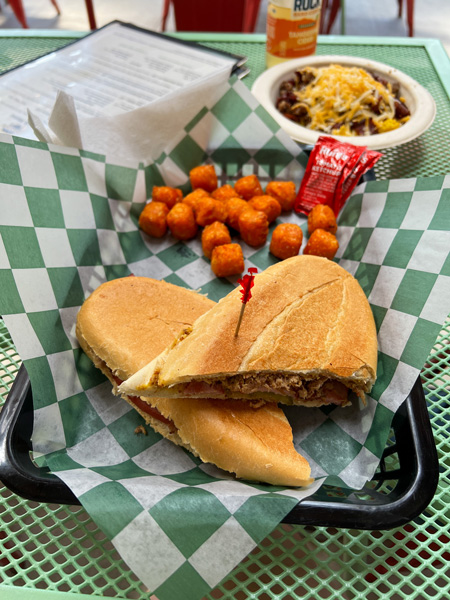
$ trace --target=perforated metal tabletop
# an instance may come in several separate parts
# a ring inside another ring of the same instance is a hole
[[[209,595],[210,599],[254,600],[291,599],[363,600],[450,598],[450,517],[448,508],[450,496],[450,322],[448,319],[421,374],[440,461],[440,481],[434,499],[422,515],[407,525],[389,531],[367,531],[281,524]],[[111,544],[85,511],[78,506],[47,505],[24,500],[0,484],[0,595],[2,599],[78,598],[83,594],[124,599],[149,599],[149,593],[123,562]],[[385,152],[385,159],[375,170],[378,179],[441,175],[450,173],[450,149],[448,144],[450,117],[450,63],[440,43],[433,40],[335,37],[319,38],[318,53],[361,56],[387,63],[406,72],[427,88],[436,100],[437,116],[433,126],[417,140]],[[75,41],[82,33],[16,31],[11,30],[0,34],[0,73]],[[184,38],[197,40],[220,49],[248,56],[249,75],[244,81],[250,86],[264,68],[264,35],[183,34]],[[20,366],[20,361],[5,327],[0,320],[0,406],[4,401]]]

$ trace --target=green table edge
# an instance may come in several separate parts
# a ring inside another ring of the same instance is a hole
[[[81,600],[84,596],[75,592],[67,592],[34,588],[20,587],[13,587],[9,585],[0,583],[1,600]],[[85,595],[86,599],[98,597],[100,596],[92,595]]]
[[[450,58],[439,39],[431,38],[411,38],[407,37],[363,36],[318,35],[318,44],[324,46],[337,44],[344,45],[380,45],[422,47],[426,50],[440,80],[450,100]],[[189,41],[195,41],[201,43],[232,43],[239,42],[263,44],[266,40],[266,35],[261,33],[257,34],[224,33],[204,32],[167,32],[166,35]],[[88,31],[56,30],[41,29],[9,29],[0,31],[0,38],[10,37],[35,38],[35,37],[68,39],[81,38],[92,33]]]

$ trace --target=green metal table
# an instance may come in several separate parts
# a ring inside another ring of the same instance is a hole
[[[319,527],[304,527],[281,524],[209,595],[208,599],[256,600],[291,599],[364,600],[450,598],[450,383],[450,321],[447,320],[422,372],[422,379],[440,461],[440,481],[434,499],[422,515],[403,527],[387,531],[365,531]],[[83,594],[124,599],[148,600],[149,592],[123,562],[112,545],[80,506],[45,505],[22,499],[0,484],[0,595],[2,600],[79,599]],[[387,63],[408,73],[431,92],[437,104],[437,116],[431,128],[417,140],[396,148],[384,150],[385,158],[375,169],[377,179],[385,179],[450,174],[450,148],[448,143],[450,118],[450,61],[439,41],[408,38],[373,38],[322,36],[319,40],[317,54],[339,54],[364,57]],[[86,34],[76,32],[0,30],[0,73],[59,48]],[[248,56],[249,74],[244,80],[249,87],[264,69],[265,39],[264,35],[206,34],[175,34],[184,39],[191,39],[219,49]],[[0,319],[0,407],[4,402],[20,366],[20,360],[4,325]]]

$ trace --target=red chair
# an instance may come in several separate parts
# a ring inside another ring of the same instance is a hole
[[[341,9],[341,33],[345,34],[345,17],[344,13],[345,5],[345,0],[327,0],[323,0],[322,9],[322,26],[321,33],[330,34],[333,25],[340,9]],[[414,0],[406,0],[407,10],[407,19],[408,33],[409,37],[413,37],[414,23]],[[398,4],[398,15],[401,19],[403,12],[403,0],[397,0]],[[329,13],[327,11],[329,5]]]
[[[22,0],[9,0],[9,3],[16,17],[24,29],[29,27],[28,26]],[[88,15],[89,25],[91,30],[97,29],[93,5],[93,0],[85,0],[86,7]],[[50,0],[54,6],[56,10],[58,15],[61,14],[60,9],[57,3],[57,0]]]
[[[413,37],[414,23],[414,0],[406,0],[407,10],[407,21],[408,27],[409,37]],[[399,7],[398,15],[401,19],[402,16],[403,0],[398,0],[398,9]]]
[[[344,1],[345,0],[331,0],[329,3],[328,0],[323,0],[321,12],[320,33],[329,35],[340,9],[341,11],[341,34],[345,33]]]
[[[162,31],[165,31],[170,7],[172,5],[174,11],[176,30],[181,31],[241,32],[250,33],[254,32],[260,6],[260,0],[164,0],[162,23]]]

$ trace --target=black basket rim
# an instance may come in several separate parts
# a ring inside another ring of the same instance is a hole
[[[396,440],[396,450],[399,456],[400,468],[393,473],[381,472],[381,479],[387,480],[396,476],[398,480],[392,494],[387,495],[375,504],[356,499],[351,502],[320,500],[314,495],[298,503],[282,522],[296,525],[375,530],[398,527],[412,520],[422,513],[431,501],[437,488],[439,476],[438,458],[422,384],[419,378],[395,415],[392,426]],[[31,458],[31,440],[33,413],[31,384],[26,369],[22,363],[0,414],[0,479],[6,487],[23,498],[41,503],[79,505],[80,501],[65,483],[45,467],[38,467]]]

